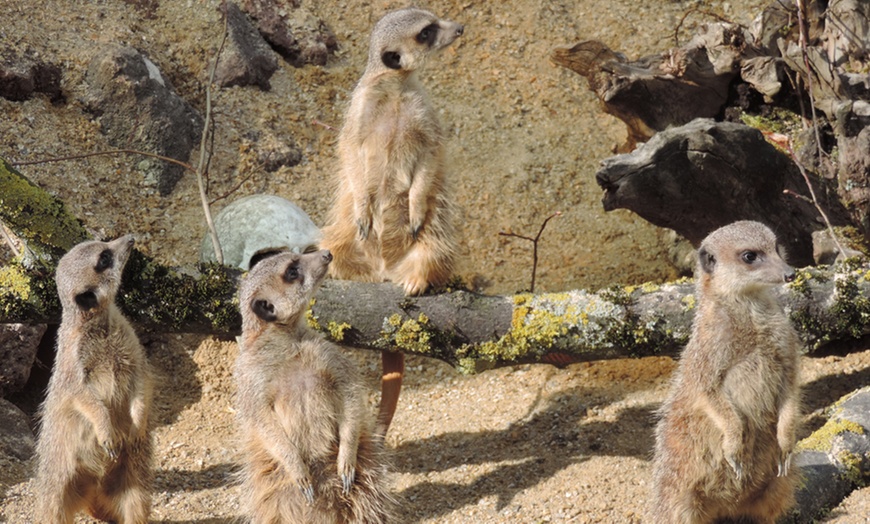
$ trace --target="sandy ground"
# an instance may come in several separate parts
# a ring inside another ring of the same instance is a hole
[[[564,214],[550,223],[541,240],[538,290],[551,291],[666,280],[676,274],[667,262],[663,232],[627,212],[603,213],[593,175],[599,163],[625,136],[623,124],[601,112],[581,77],[548,64],[550,48],[596,38],[635,58],[668,47],[674,26],[688,9],[699,6],[746,24],[764,2],[751,0],[697,2],[616,0],[471,2],[458,0],[428,2],[429,9],[466,24],[466,34],[421,75],[450,130],[457,199],[463,211],[459,275],[471,286],[488,293],[509,293],[528,287],[531,252],[526,242],[497,235],[501,230],[534,236],[544,218],[558,210]],[[664,396],[674,362],[666,358],[576,364],[561,371],[545,365],[522,366],[465,378],[440,362],[413,358],[398,413],[387,442],[394,455],[395,491],[403,503],[400,522],[641,522],[648,499],[654,411]],[[110,149],[97,124],[81,107],[82,82],[89,58],[104,44],[121,41],[145,52],[186,99],[203,111],[206,64],[218,46],[220,27],[216,0],[130,1],[44,0],[40,10],[20,1],[0,0],[0,45],[33,50],[64,67],[67,103],[55,106],[42,98],[15,103],[0,99],[0,155],[15,160],[30,160]],[[211,196],[231,195],[215,204],[215,211],[236,197],[254,193],[275,193],[295,201],[321,225],[330,200],[328,179],[334,168],[335,132],[312,121],[338,126],[348,96],[365,63],[368,29],[384,10],[402,5],[394,2],[306,2],[302,4],[326,21],[341,41],[341,52],[326,66],[295,69],[284,63],[272,79],[272,89],[234,88],[215,93],[217,136],[210,185]],[[186,335],[142,334],[161,377],[155,420],[157,478],[152,520],[165,523],[224,523],[237,517],[238,489],[227,483],[234,459],[231,367],[237,351],[236,343]],[[161,197],[143,185],[132,157],[98,157],[22,168],[27,176],[66,201],[99,237],[112,237],[133,231],[144,251],[172,265],[196,262],[203,225],[193,177],[185,176],[170,197]],[[870,380],[870,349],[853,353],[804,358],[808,431],[822,424],[822,408]],[[25,472],[0,472],[0,522],[32,522],[31,482]],[[256,168],[252,137],[295,144],[303,151],[303,164],[268,174]],[[825,522],[870,522],[870,494],[865,488],[845,501]],[[368,351],[353,352],[371,381],[373,409],[377,401],[378,357]],[[40,372],[29,390],[13,399],[30,414],[39,401]],[[684,25],[689,30],[702,19],[692,15]]]

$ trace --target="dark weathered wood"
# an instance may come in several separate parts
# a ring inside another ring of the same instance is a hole
[[[791,159],[766,141],[758,130],[741,124],[699,119],[686,125],[661,132],[631,153],[605,159],[596,175],[597,182],[605,191],[603,202],[605,210],[627,208],[654,224],[673,229],[697,246],[706,235],[717,228],[739,219],[759,220],[773,228],[787,249],[790,263],[800,266],[813,264],[812,232],[823,227],[817,210],[813,205],[782,193],[787,189],[799,194],[807,193],[804,179]],[[814,181],[824,209],[835,225],[848,223],[836,198],[829,198],[823,181],[816,177]]]
[[[705,49],[697,45],[671,50],[632,61],[608,48],[605,44],[595,41],[585,41],[568,48],[555,48],[550,57],[553,62],[576,72],[587,79],[590,88],[598,97],[604,111],[624,121],[628,128],[628,142],[618,149],[622,152],[631,151],[637,143],[648,141],[655,133],[671,126],[684,124],[698,117],[713,117],[720,111],[727,98],[729,84],[737,72],[728,69],[718,70],[710,60]]]

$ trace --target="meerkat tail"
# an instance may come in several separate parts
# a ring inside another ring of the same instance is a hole
[[[382,371],[381,400],[374,434],[385,438],[397,407],[402,385],[405,367],[404,362],[405,358],[403,353],[383,351],[382,356]]]

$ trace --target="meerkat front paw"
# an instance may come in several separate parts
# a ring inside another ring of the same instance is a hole
[[[101,447],[106,454],[109,459],[113,462],[117,460],[120,455],[121,446],[118,442],[111,439],[106,439],[101,442]]]
[[[312,505],[314,502],[314,487],[310,479],[306,477],[301,479],[296,482],[303,495],[308,505]]]

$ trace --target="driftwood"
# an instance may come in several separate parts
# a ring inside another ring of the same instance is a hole
[[[870,22],[870,3],[847,0],[821,2],[807,0],[800,2],[772,2],[748,28],[727,22],[705,23],[687,44],[632,61],[600,42],[591,41],[554,49],[550,60],[585,77],[606,111],[626,122],[629,139],[617,152],[629,152],[669,129],[687,125],[699,118],[744,120],[763,128],[780,140],[793,143],[798,157],[809,170],[822,208],[832,213],[835,224],[853,226],[866,241],[870,239],[870,88],[866,73],[870,58],[866,41]],[[787,234],[798,263],[809,263],[807,238],[817,229],[819,212],[771,192],[772,186],[791,190],[800,195],[808,195],[807,183],[800,181],[792,161],[770,147],[763,151],[759,144],[736,151],[747,144],[717,135],[701,160],[691,163],[692,173],[680,173],[694,152],[690,148],[671,155],[674,144],[658,142],[659,151],[637,151],[640,157],[610,159],[595,177],[606,191],[604,209],[628,208],[657,225],[673,228],[696,243],[709,232],[737,218],[756,218]],[[712,151],[731,153],[720,162],[711,157]],[[731,180],[727,183],[710,179],[725,175]],[[700,169],[715,164],[712,174]],[[742,151],[744,160],[733,161]],[[634,178],[630,184],[620,178]],[[794,130],[802,122],[803,131]]]
[[[672,229],[696,245],[712,230],[737,219],[758,220],[772,226],[786,247],[791,264],[802,266],[813,264],[813,232],[824,227],[817,210],[812,204],[785,194],[785,190],[799,194],[807,193],[806,182],[791,159],[765,140],[760,131],[741,124],[699,119],[686,125],[662,131],[632,152],[605,159],[595,178],[605,192],[602,200],[605,210],[628,208],[653,224]],[[834,225],[843,226],[849,223],[847,214],[826,181],[814,176],[813,182],[821,204]]]

